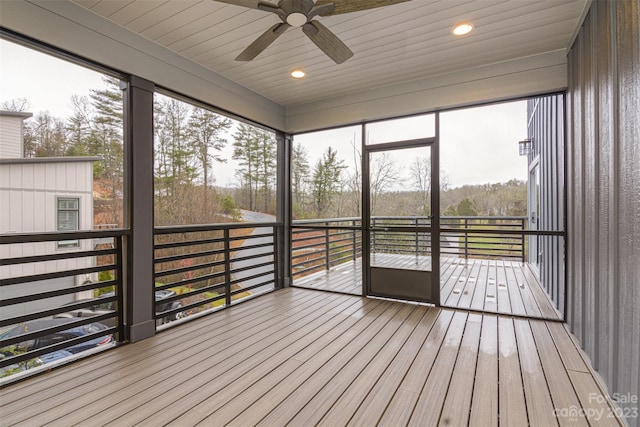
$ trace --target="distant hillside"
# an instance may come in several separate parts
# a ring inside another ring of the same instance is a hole
[[[467,213],[461,212],[457,212],[457,208],[463,200],[467,199],[472,202],[473,207],[475,207],[476,215],[483,216],[527,216],[527,187],[526,182],[514,179],[504,183],[499,183],[479,185],[468,185],[441,192],[441,210],[443,215],[453,215],[456,213],[460,215],[466,215]]]

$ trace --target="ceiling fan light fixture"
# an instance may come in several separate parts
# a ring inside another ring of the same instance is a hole
[[[452,34],[459,36],[465,35],[471,32],[474,28],[472,24],[468,22],[462,22],[464,23],[457,24],[452,30]]]
[[[226,3],[275,14],[282,22],[274,25],[265,31],[236,57],[236,61],[250,61],[254,59],[281,36],[286,30],[292,27],[301,28],[303,34],[307,36],[323,53],[337,64],[341,64],[353,56],[354,54],[344,42],[328,28],[315,18],[368,10],[410,1],[410,0],[321,0],[278,0],[276,4],[274,0],[216,0],[222,3]]]
[[[306,75],[306,74],[303,69],[298,68],[293,70],[292,70],[290,74],[291,76],[292,77],[296,79],[301,79],[305,77]]]
[[[293,27],[300,27],[305,24],[307,23],[307,16],[304,14],[300,12],[293,12],[286,16],[286,22]]]

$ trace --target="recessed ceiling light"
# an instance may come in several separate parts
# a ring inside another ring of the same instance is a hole
[[[465,23],[461,23],[455,26],[452,31],[452,34],[459,36],[465,35],[472,31],[474,26],[470,23],[466,22]]]
[[[300,79],[304,77],[305,77],[306,73],[301,69],[297,68],[299,69],[294,69],[290,74],[293,78]]]

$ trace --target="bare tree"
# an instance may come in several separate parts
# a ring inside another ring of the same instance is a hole
[[[60,157],[65,155],[68,144],[65,125],[64,121],[51,115],[48,111],[37,114],[32,121],[26,124],[25,133],[25,139],[33,144],[33,149],[30,147],[25,147],[25,152],[29,152],[33,151],[37,157]]]
[[[357,216],[361,216],[360,207],[362,183],[361,168],[362,155],[360,150],[356,146],[356,137],[355,134],[351,144],[353,151],[353,157],[354,167],[352,173],[347,173],[346,180],[346,185],[352,197],[352,201],[356,215]]]
[[[28,111],[31,107],[29,101],[25,98],[15,98],[10,100],[4,101],[0,104],[0,110],[10,111],[15,112],[24,112]]]
[[[378,207],[377,205],[380,195],[384,193],[391,185],[400,181],[400,173],[399,169],[391,157],[388,152],[383,152],[381,155],[374,157],[370,163],[370,195],[372,215],[376,215],[378,211]]]
[[[427,157],[416,157],[410,166],[410,173],[415,185],[419,192],[423,213],[427,215],[430,214],[431,177],[431,160]]]

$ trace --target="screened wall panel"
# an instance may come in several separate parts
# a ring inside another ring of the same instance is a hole
[[[532,215],[537,215],[534,225],[530,223],[529,228],[539,231],[564,231],[564,185],[565,180],[564,149],[564,95],[551,95],[528,100],[528,137],[532,142],[532,152],[528,155],[530,175],[536,170],[539,182],[536,189],[529,185],[529,205],[537,205],[536,212],[529,212],[529,221],[533,221]],[[557,309],[564,314],[565,292],[564,239],[556,236],[530,236],[528,249],[538,253],[528,255],[531,263],[536,258],[538,278]],[[537,190],[537,194],[531,194]]]
[[[640,215],[640,152],[638,145],[640,130],[638,115],[640,108],[640,58],[639,1],[596,1],[592,6],[569,56],[568,131],[568,322],[614,397],[618,396],[621,408],[627,411],[629,425],[638,426],[637,402],[625,402],[629,396],[637,399],[639,393],[640,335]]]

